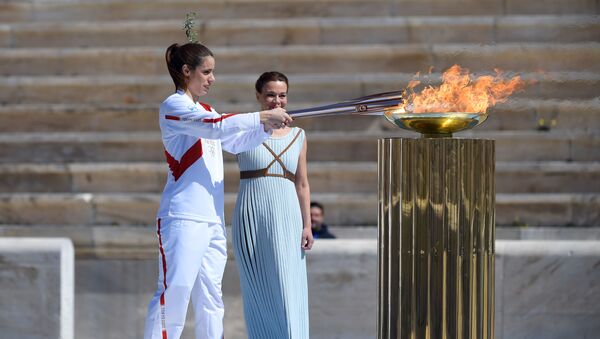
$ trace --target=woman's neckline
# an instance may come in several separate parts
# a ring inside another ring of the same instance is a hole
[[[201,103],[200,102],[199,100],[195,100],[191,94],[188,95],[187,91],[182,89],[178,89],[177,88],[176,93],[182,95],[186,97],[195,104]]]
[[[295,127],[291,127],[289,131],[285,134],[280,136],[275,136],[271,135],[269,139],[283,139],[291,135]]]

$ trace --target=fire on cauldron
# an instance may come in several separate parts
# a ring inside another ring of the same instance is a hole
[[[391,122],[401,128],[418,132],[427,137],[450,137],[452,133],[475,127],[487,119],[487,109],[498,103],[505,102],[511,94],[524,88],[525,83],[518,75],[506,80],[501,71],[497,70],[495,76],[487,75],[474,78],[467,69],[462,68],[458,65],[454,65],[442,74],[442,84],[438,86],[428,86],[419,92],[414,89],[422,82],[418,80],[411,81],[403,94],[403,100],[398,106],[385,109],[384,116]]]
[[[383,115],[392,123],[401,128],[421,133],[424,137],[449,137],[453,133],[474,127],[486,120],[488,108],[502,102],[506,101],[511,94],[524,88],[525,83],[518,75],[507,80],[499,69],[494,75],[487,75],[475,77],[467,70],[458,65],[454,65],[442,74],[442,83],[438,86],[427,86],[418,92],[416,88],[421,84],[418,73],[405,89],[400,91],[381,93],[329,105],[287,112],[294,118],[352,114],[367,115]]]

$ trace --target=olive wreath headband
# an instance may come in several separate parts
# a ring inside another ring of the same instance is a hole
[[[184,30],[189,43],[198,43],[199,41],[198,42],[197,30],[195,29],[196,23],[195,21],[196,17],[196,13],[194,12],[190,12],[186,14],[186,18],[184,22],[182,30],[183,29]]]

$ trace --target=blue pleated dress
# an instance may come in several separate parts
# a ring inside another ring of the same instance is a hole
[[[294,182],[280,175],[284,175],[283,165],[290,173],[295,173],[304,139],[304,131],[298,128],[292,128],[291,132],[282,137],[272,137],[264,143],[277,155],[289,147],[280,157],[283,166],[278,162],[268,148],[263,145],[238,155],[239,171],[253,171],[265,168],[272,163],[267,172],[278,176],[264,176],[241,180],[233,220],[233,242],[235,257],[240,276],[246,325],[249,339],[309,339],[309,331],[307,283],[305,255],[301,245],[301,237],[303,225],[299,203]]]

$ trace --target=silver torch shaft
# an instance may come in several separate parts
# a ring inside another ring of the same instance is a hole
[[[403,91],[395,91],[393,92],[388,92],[375,94],[342,102],[334,104],[303,109],[295,110],[291,110],[287,112],[292,118],[315,117],[320,116],[343,115],[357,114],[360,115],[382,115],[385,109],[396,106],[403,102],[402,97]]]

